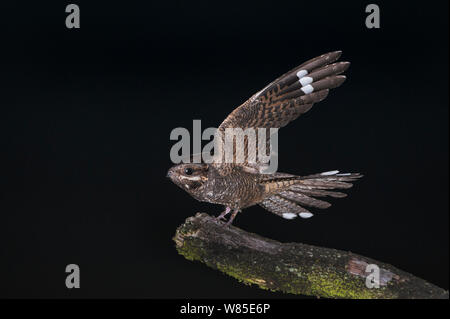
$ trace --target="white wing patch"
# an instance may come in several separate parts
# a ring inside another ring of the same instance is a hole
[[[296,73],[296,74],[299,79],[300,79],[309,73],[308,72],[307,70],[301,70]]]
[[[309,73],[308,72],[307,70],[301,70],[296,73],[300,83],[302,86],[301,90],[306,94],[312,93],[314,90],[314,88],[309,84],[313,82],[313,78],[311,77],[305,76]]]
[[[313,82],[313,78],[311,77],[306,76],[302,78],[299,79],[301,80],[299,80],[303,87],[304,86],[305,86]]]
[[[301,90],[306,94],[312,93],[314,90],[313,86],[309,84],[307,85],[302,87]]]

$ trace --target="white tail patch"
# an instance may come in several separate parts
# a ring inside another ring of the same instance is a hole
[[[309,218],[313,216],[313,214],[309,212],[303,212],[298,215],[302,218]]]
[[[332,171],[324,172],[319,175],[321,175],[325,176],[334,175],[338,174],[339,172],[338,170],[334,170]]]
[[[283,218],[291,220],[289,219],[293,219],[297,217],[297,214],[293,213],[283,213],[282,216]]]

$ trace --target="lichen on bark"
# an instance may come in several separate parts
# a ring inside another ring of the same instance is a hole
[[[377,298],[389,299],[396,298],[448,298],[448,292],[432,284],[387,264],[349,252],[329,248],[317,247],[300,243],[282,243],[250,233],[233,226],[227,227],[221,222],[206,214],[199,213],[188,218],[184,224],[178,227],[174,239],[178,252],[188,260],[199,261],[210,267],[227,274],[245,284],[258,286],[263,289],[301,295],[335,298],[370,299]],[[366,283],[366,266],[374,263],[380,270],[379,288],[367,288]]]

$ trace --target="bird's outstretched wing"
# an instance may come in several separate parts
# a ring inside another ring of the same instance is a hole
[[[248,100],[232,112],[222,123],[217,130],[218,150],[213,164],[223,176],[229,174],[235,166],[258,169],[261,164],[258,158],[253,163],[248,160],[249,152],[257,152],[258,143],[248,143],[246,138],[243,146],[225,144],[225,131],[229,128],[240,128],[244,130],[250,128],[258,129],[266,128],[266,148],[268,152],[268,142],[270,138],[269,129],[283,127],[310,109],[314,104],[325,99],[331,89],[340,86],[345,80],[345,76],[341,75],[349,66],[350,62],[336,62],[341,55],[341,51],[335,51],[320,56],[310,60],[293,69],[280,77],[255,94]],[[233,162],[225,162],[225,151],[233,152]],[[236,155],[239,151],[244,153],[244,161],[237,164]],[[232,146],[232,150],[226,149]]]

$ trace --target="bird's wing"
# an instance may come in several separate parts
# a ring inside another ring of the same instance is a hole
[[[349,67],[349,62],[334,62],[339,59],[342,51],[335,51],[320,56],[310,60],[293,69],[280,77],[255,94],[248,100],[232,112],[222,123],[219,127],[216,134],[218,150],[213,164],[222,175],[228,175],[235,166],[239,166],[257,171],[263,165],[258,157],[254,160],[249,160],[249,154],[257,154],[258,148],[258,143],[248,143],[248,138],[245,136],[244,147],[237,147],[233,144],[225,143],[225,131],[230,128],[238,128],[245,130],[249,128],[257,129],[266,128],[266,151],[269,151],[270,128],[277,129],[283,127],[310,109],[314,104],[326,98],[330,89],[340,86],[345,80],[345,76],[339,75]],[[225,161],[225,154],[228,150],[233,156],[233,161]],[[240,162],[236,161],[237,153],[242,151],[244,160]]]

